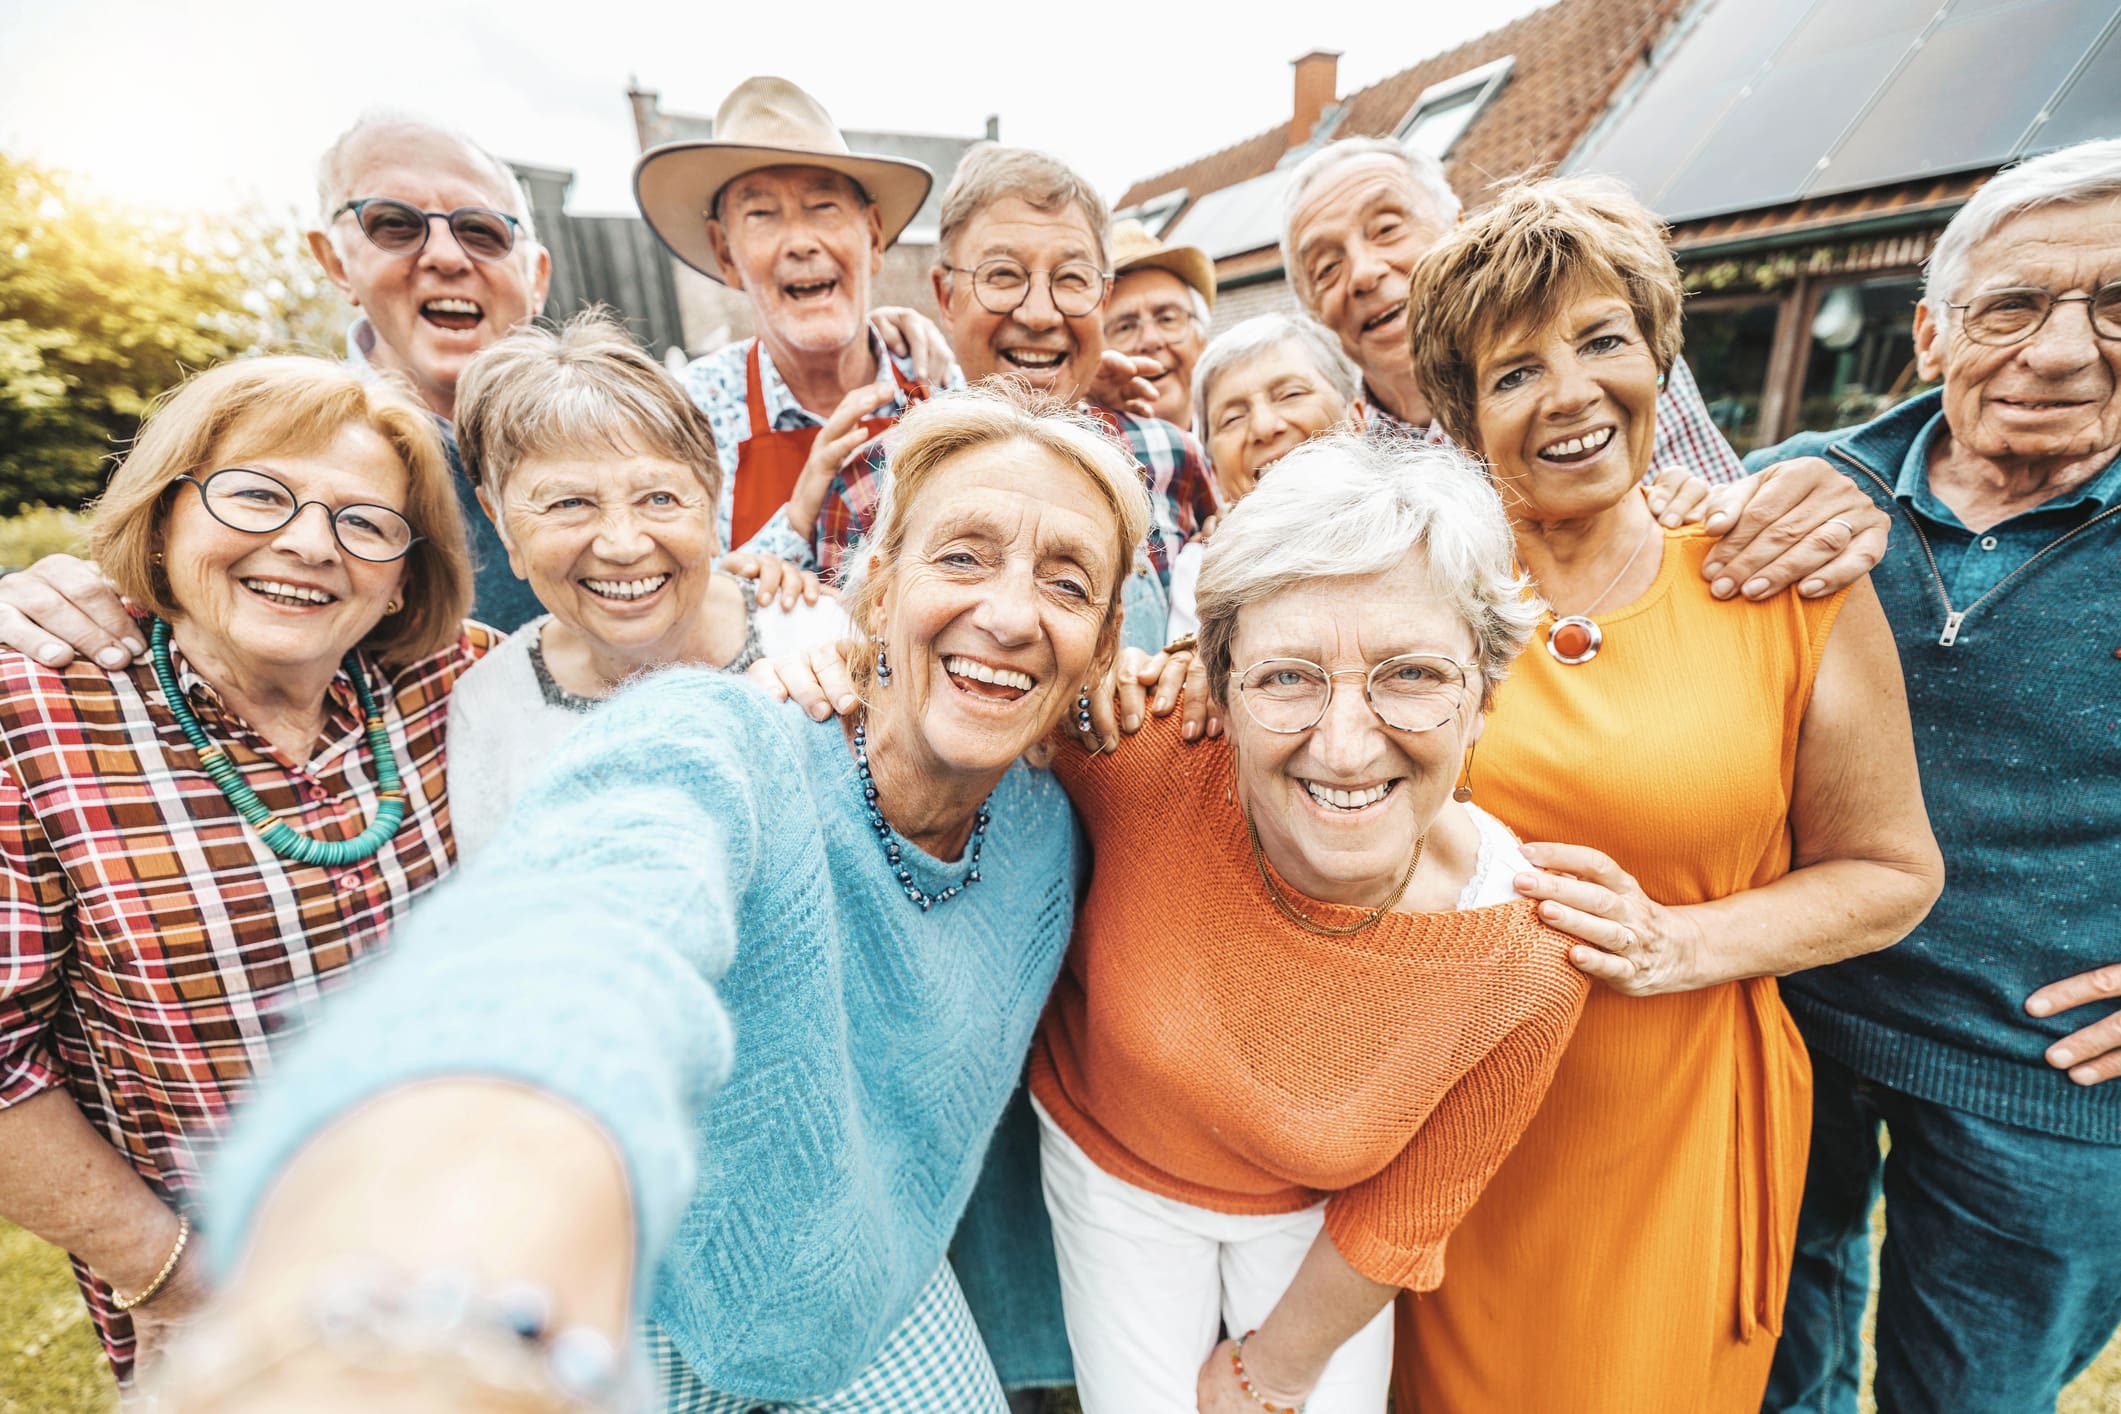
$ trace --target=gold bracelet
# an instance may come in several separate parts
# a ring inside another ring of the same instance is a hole
[[[161,1268],[146,1288],[133,1298],[125,1298],[112,1289],[112,1307],[119,1312],[129,1312],[151,1300],[165,1285],[175,1270],[186,1248],[191,1230],[189,1216],[180,1215],[179,1230],[173,1247]]]

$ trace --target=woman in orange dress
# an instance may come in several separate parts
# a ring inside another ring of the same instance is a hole
[[[1519,882],[1549,922],[1583,940],[1571,957],[1597,984],[1540,1112],[1452,1237],[1441,1288],[1400,1300],[1395,1380],[1400,1414],[1515,1410],[1695,1414],[1758,1409],[1779,1328],[1808,1144],[1809,1064],[1774,977],[1892,944],[1922,918],[1941,888],[1942,868],[1923,810],[1896,651],[1868,580],[1832,597],[1718,604],[1699,573],[1711,540],[1697,530],[1660,531],[1637,490],[1650,466],[1656,394],[1679,349],[1680,280],[1654,217],[1621,191],[1595,182],[1559,180],[1517,186],[1461,226],[1418,267],[1409,306],[1417,373],[1446,432],[1487,458],[1511,516],[1520,558],[1551,610],[1496,705],[1470,778],[1477,799],[1525,839],[1540,872]]]

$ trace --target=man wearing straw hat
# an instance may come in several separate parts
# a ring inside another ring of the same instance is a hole
[[[916,215],[934,180],[928,168],[914,161],[852,153],[824,107],[785,78],[749,77],[730,94],[716,114],[713,139],[665,144],[643,155],[634,171],[637,200],[650,227],[678,258],[710,278],[745,292],[758,334],[691,363],[683,380],[711,423],[725,475],[719,521],[723,544],[771,553],[804,566],[815,564],[809,537],[828,479],[852,453],[924,395],[910,347],[924,333],[937,350],[942,337],[917,317],[907,353],[895,354],[871,322],[870,295],[884,252]]]
[[[1193,426],[1192,380],[1194,367],[1205,345],[1216,288],[1213,263],[1202,249],[1190,246],[1166,246],[1135,219],[1116,222],[1110,238],[1115,280],[1104,311],[1104,331],[1108,347],[1155,364],[1158,371],[1144,375],[1156,394],[1151,407],[1155,417],[1200,434]]]

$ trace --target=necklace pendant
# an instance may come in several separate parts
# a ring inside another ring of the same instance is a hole
[[[1566,665],[1578,665],[1589,661],[1597,655],[1602,645],[1602,631],[1594,620],[1584,615],[1570,615],[1556,620],[1550,627],[1546,636],[1546,645],[1549,652],[1557,661]]]

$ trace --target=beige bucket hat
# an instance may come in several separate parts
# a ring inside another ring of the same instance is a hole
[[[715,116],[713,139],[675,142],[658,146],[639,157],[633,177],[638,206],[653,231],[678,259],[718,282],[727,283],[707,235],[706,224],[715,196],[731,181],[749,171],[781,165],[815,166],[844,174],[859,184],[878,208],[885,246],[892,244],[917,213],[934,182],[933,172],[921,163],[905,159],[853,154],[825,108],[793,82],[775,76],[746,78],[726,99]]]
[[[1213,262],[1202,249],[1191,246],[1167,246],[1150,234],[1140,220],[1128,219],[1116,222],[1112,229],[1111,249],[1115,275],[1120,276],[1141,269],[1160,269],[1169,272],[1200,293],[1212,310],[1216,296],[1216,280]]]

